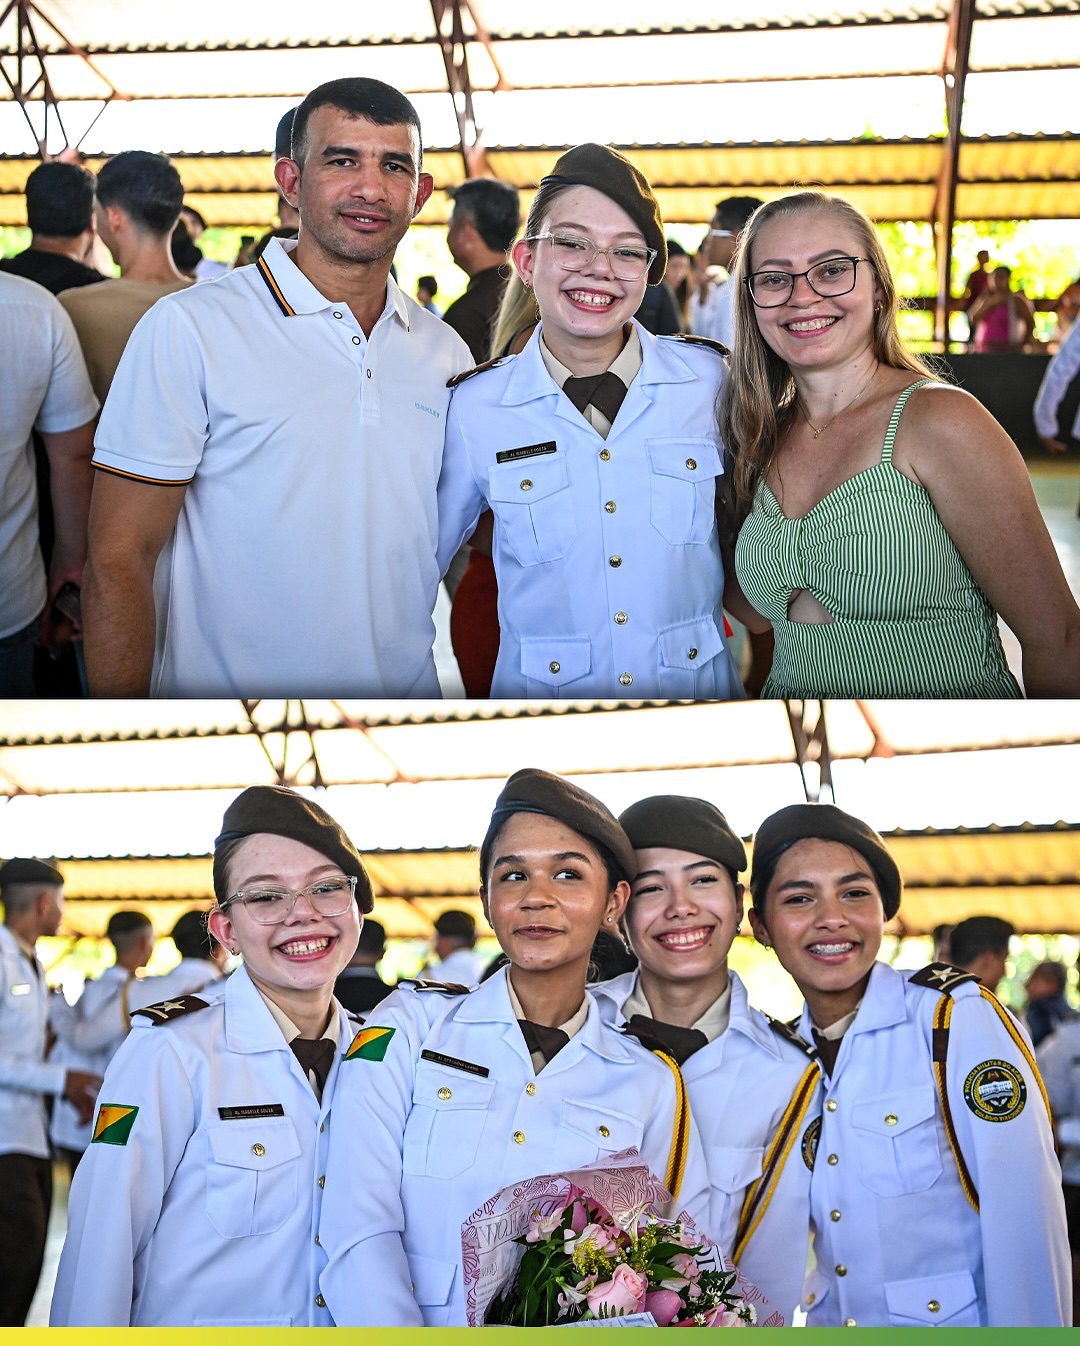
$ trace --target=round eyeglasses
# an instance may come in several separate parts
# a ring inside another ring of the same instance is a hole
[[[277,924],[283,922],[292,912],[298,899],[304,897],[314,912],[320,916],[331,917],[345,914],[353,904],[357,879],[354,875],[333,875],[317,881],[300,890],[293,891],[269,886],[261,886],[236,892],[219,904],[219,909],[225,910],[234,903],[241,903],[254,921],[263,924]]]
[[[645,276],[657,254],[657,250],[631,244],[625,244],[602,248],[586,237],[559,233],[547,232],[529,237],[525,241],[531,244],[549,240],[556,264],[566,271],[579,272],[591,266],[601,254],[606,255],[613,275],[620,280],[638,280]]]
[[[762,308],[777,307],[787,302],[793,293],[796,281],[803,277],[815,293],[823,297],[836,297],[850,292],[855,287],[858,262],[871,260],[863,257],[839,256],[822,261],[803,273],[792,273],[780,270],[764,270],[752,273],[744,279],[755,305]]]

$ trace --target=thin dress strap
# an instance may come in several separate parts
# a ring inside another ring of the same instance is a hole
[[[907,400],[914,391],[927,384],[937,382],[930,378],[924,378],[904,389],[898,398],[889,422],[884,442],[881,459],[883,463],[891,464],[892,455],[895,436],[900,418]]]

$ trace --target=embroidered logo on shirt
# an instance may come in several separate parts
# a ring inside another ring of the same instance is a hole
[[[450,1057],[424,1048],[421,1053],[421,1058],[447,1067],[487,1078],[491,1072],[487,1067],[460,1059]]]
[[[809,1124],[803,1134],[801,1145],[801,1152],[803,1160],[807,1168],[812,1171],[815,1164],[816,1154],[822,1127],[821,1117],[816,1117]]]
[[[360,1059],[372,1061],[383,1061],[389,1044],[396,1030],[391,1027],[365,1027],[356,1034],[343,1057],[345,1061]]]
[[[543,455],[552,454],[557,451],[557,445],[554,440],[497,452],[495,461],[500,464]]]
[[[126,1146],[139,1110],[138,1106],[124,1105],[101,1104],[96,1119],[91,1143],[100,1143],[121,1146]]]
[[[988,1060],[973,1069],[966,1078],[964,1086],[964,1098],[967,1105],[976,1117],[993,1122],[1007,1122],[1022,1113],[1026,1103],[1027,1089],[1024,1079],[1014,1065],[1002,1060]]]
[[[285,1113],[283,1106],[276,1103],[274,1104],[238,1106],[230,1107],[218,1107],[218,1115],[221,1120],[247,1120],[271,1117],[283,1117]]]

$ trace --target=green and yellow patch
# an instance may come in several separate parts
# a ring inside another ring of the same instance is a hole
[[[91,1143],[99,1143],[123,1146],[127,1143],[139,1110],[138,1106],[128,1105],[101,1104],[96,1119]]]
[[[382,1061],[385,1057],[388,1046],[396,1030],[391,1027],[365,1027],[358,1031],[342,1059],[348,1061],[360,1059],[372,1061]]]

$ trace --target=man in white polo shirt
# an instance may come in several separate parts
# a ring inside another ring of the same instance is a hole
[[[137,326],[117,371],[97,434],[84,628],[91,692],[103,696],[439,696],[432,650],[438,582],[436,505],[449,377],[472,363],[462,340],[400,290],[389,275],[395,248],[434,186],[422,171],[418,114],[404,95],[375,79],[347,78],[321,85],[295,112],[291,157],[276,162],[276,181],[302,220],[299,241],[271,241],[258,264],[160,301]]]

